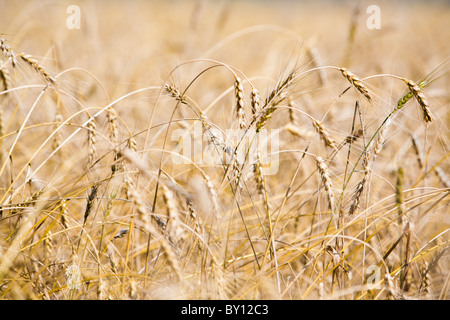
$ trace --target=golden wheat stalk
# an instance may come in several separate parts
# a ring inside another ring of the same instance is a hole
[[[328,204],[330,209],[333,209],[335,201],[334,192],[332,181],[329,172],[327,165],[326,165],[324,160],[319,156],[315,157],[317,167],[321,176],[323,185],[324,185],[328,200]]]
[[[339,68],[339,70],[356,89],[358,91],[370,102],[372,101],[372,99],[367,88],[362,82],[359,78],[350,71],[345,68]]]
[[[10,61],[13,67],[16,67],[17,63],[16,55],[9,45],[7,44],[5,39],[1,37],[0,38],[0,49],[5,57]]]
[[[88,134],[88,165],[92,164],[95,158],[96,150],[95,144],[96,142],[96,134],[95,129],[96,131],[96,125],[94,120],[92,120],[87,124]]]
[[[283,80],[279,82],[266,99],[263,106],[261,108],[261,112],[254,116],[254,121],[256,121],[256,132],[260,132],[267,122],[272,116],[277,107],[287,96],[287,90],[292,84],[296,77],[297,73],[295,67]]]
[[[151,222],[149,213],[145,206],[141,196],[139,192],[131,185],[128,186],[128,194],[137,212],[140,219],[143,223],[144,228],[148,234],[160,240],[160,244],[169,265],[173,270],[179,281],[183,279],[183,278],[181,269],[179,265],[177,257],[172,247],[170,246],[165,238],[161,236],[157,229],[155,228]]]
[[[246,128],[246,119],[244,107],[245,107],[244,92],[244,91],[241,78],[236,76],[234,86],[235,90],[236,106],[236,112],[240,129],[242,129]]]
[[[426,123],[431,122],[432,120],[429,104],[419,85],[417,85],[414,81],[403,78],[402,80],[406,83],[412,93],[418,102],[422,109],[423,113],[423,117]]]
[[[4,61],[0,60],[0,79],[4,89],[6,92],[9,88],[10,76],[9,71],[5,68],[7,67],[3,67],[3,62]]]
[[[169,230],[172,234],[176,241],[178,241],[181,235],[182,231],[180,223],[179,211],[178,210],[173,193],[166,185],[162,185],[163,195],[163,199],[166,206],[168,219],[167,224]]]
[[[54,83],[57,81],[30,55],[23,53],[21,53],[16,56],[20,58],[38,73],[42,75],[48,83]]]
[[[331,137],[327,131],[322,123],[314,119],[312,119],[314,128],[319,134],[321,138],[324,142],[325,146],[327,146],[335,150],[337,150],[336,142]]]
[[[367,177],[364,177],[358,184],[356,187],[356,190],[353,196],[353,200],[350,206],[348,213],[350,215],[354,214],[359,206],[362,193],[367,182]]]
[[[369,180],[369,176],[371,172],[371,170],[369,162],[370,156],[370,151],[368,146],[367,150],[364,154],[362,163],[363,165],[364,171],[364,175],[362,180],[357,184],[355,192],[353,195],[352,200],[348,213],[350,215],[354,214],[359,206],[361,197],[365,187],[367,184]]]
[[[260,113],[261,104],[261,100],[259,92],[256,88],[253,88],[252,92],[251,93],[251,103],[252,113],[254,117],[259,111]]]
[[[181,103],[187,105],[188,103],[187,98],[183,95],[181,93],[177,87],[175,85],[171,84],[165,84],[164,87],[165,91],[171,96]]]

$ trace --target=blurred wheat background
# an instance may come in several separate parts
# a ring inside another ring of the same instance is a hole
[[[448,1],[113,1],[0,1],[0,299],[449,299],[449,214],[450,40],[450,6]],[[277,172],[268,175],[261,155],[251,148],[215,134],[241,128],[245,138],[278,129]],[[198,154],[184,160],[178,149],[187,140],[197,139],[196,124],[200,126],[200,139],[220,160],[230,156],[232,161],[213,163],[202,161]],[[368,28],[369,5],[380,7],[380,29]],[[71,4],[80,7],[80,29],[67,28]],[[234,157],[239,150],[248,156],[244,160]],[[174,140],[174,131],[183,133]]]

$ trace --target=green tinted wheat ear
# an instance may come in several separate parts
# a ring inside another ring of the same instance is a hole
[[[339,68],[339,70],[356,89],[358,91],[366,97],[369,102],[373,101],[372,100],[372,99],[367,88],[361,81],[358,77],[348,70],[344,68]]]
[[[269,108],[265,108],[262,112],[262,114],[261,116],[256,124],[256,131],[258,132],[262,130],[262,129],[270,118],[272,117],[272,113],[275,111],[276,107],[267,107]]]
[[[414,82],[410,80],[406,79],[401,79],[405,82],[416,99],[421,107],[423,112],[423,116],[426,123],[431,122],[432,120],[431,114],[429,108],[429,104],[419,85],[418,85]]]
[[[397,109],[399,109],[403,108],[406,103],[412,98],[414,97],[414,95],[412,91],[407,92],[402,98],[400,98],[397,104]],[[418,84],[417,85],[421,88],[423,88],[427,86],[427,82],[425,81],[423,81]]]

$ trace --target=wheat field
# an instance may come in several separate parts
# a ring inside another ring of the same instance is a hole
[[[450,6],[448,1],[225,1],[62,1],[0,0],[0,299],[74,300],[177,299],[183,300],[338,299],[347,300],[418,299],[448,299],[450,283],[450,172],[449,147],[450,109]]]

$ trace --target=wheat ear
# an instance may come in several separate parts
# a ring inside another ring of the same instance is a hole
[[[165,185],[162,186],[163,194],[163,199],[167,209],[168,220],[167,225],[170,230],[175,238],[175,242],[179,239],[182,231],[180,224],[179,212],[174,198],[173,192]]]
[[[56,81],[34,58],[30,55],[22,53],[21,53],[16,56],[20,58],[38,73],[42,75],[48,83],[55,83]]]
[[[95,144],[96,142],[96,135],[95,133],[96,125],[94,120],[92,120],[87,124],[88,134],[88,165],[92,164],[95,158],[96,150]]]
[[[315,157],[318,170],[322,179],[322,182],[325,188],[327,195],[329,207],[331,209],[333,209],[335,200],[334,195],[334,191],[332,181],[329,172],[328,168],[326,165],[324,160],[319,156],[318,156],[316,157]]]
[[[361,81],[358,77],[348,70],[344,68],[339,68],[339,70],[356,89],[358,91],[366,97],[369,102],[373,101],[372,100],[372,99],[367,88]]]
[[[10,76],[8,70],[5,68],[1,66],[3,66],[3,62],[4,61],[0,60],[0,79],[2,84],[5,91],[9,89]]]
[[[235,90],[236,106],[236,112],[240,129],[242,129],[246,128],[246,118],[244,108],[245,104],[244,95],[244,91],[242,83],[242,81],[240,77],[236,77],[235,80],[234,86]]]
[[[423,113],[423,117],[426,123],[430,122],[432,121],[431,112],[430,114],[429,104],[419,85],[418,85],[414,82],[410,80],[403,78],[402,80],[406,83],[412,93],[418,102],[422,109]]]
[[[258,112],[260,112],[261,104],[261,100],[259,92],[256,88],[253,88],[251,94],[251,103],[252,113],[254,117]]]
[[[323,124],[318,121],[314,119],[312,119],[314,128],[319,134],[321,138],[324,142],[325,146],[331,147],[332,149],[337,150],[336,142],[331,137],[323,125]]]

